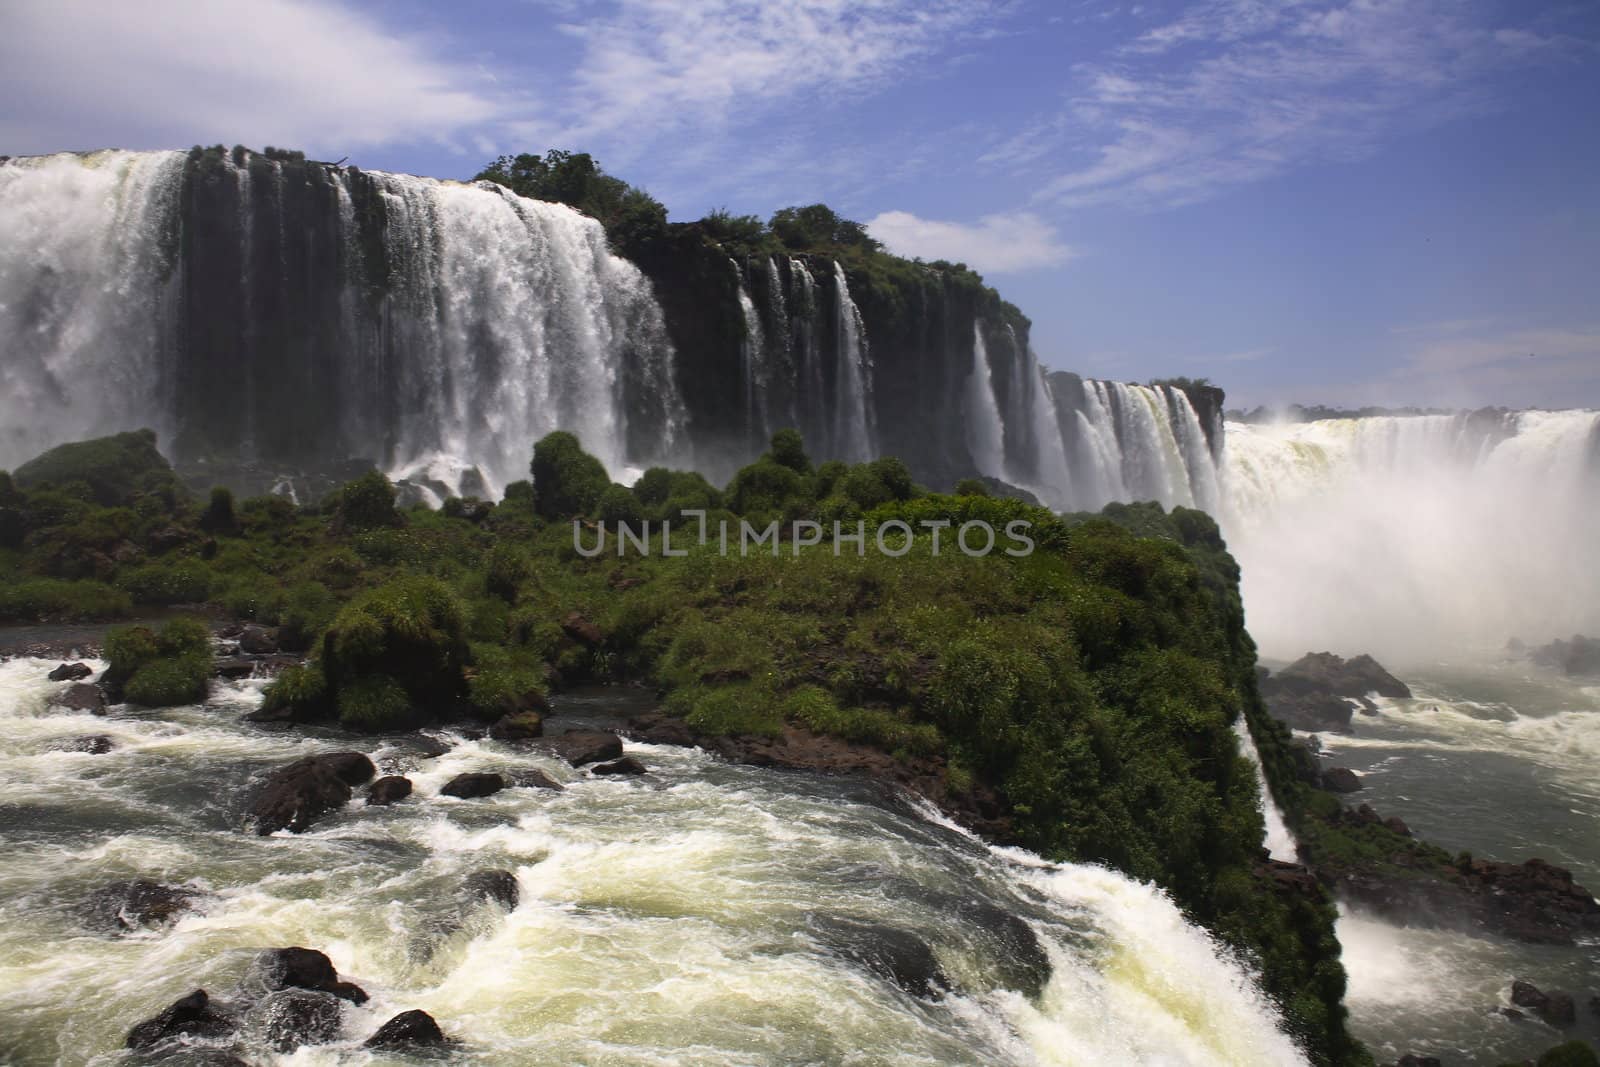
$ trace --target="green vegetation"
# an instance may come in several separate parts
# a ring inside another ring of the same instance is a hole
[[[1141,505],[1064,518],[1012,498],[926,492],[897,460],[813,464],[797,434],[787,430],[723,489],[690,472],[651,468],[631,488],[615,486],[571,434],[551,434],[534,447],[531,474],[496,506],[398,509],[382,475],[368,474],[314,508],[263,498],[234,503],[229,533],[220,504],[136,494],[112,507],[44,485],[13,490],[26,524],[22,548],[0,552],[0,601],[48,617],[70,585],[82,611],[104,596],[108,616],[204,589],[214,604],[297,635],[311,662],[279,674],[264,707],[288,719],[386,731],[465,714],[489,721],[540,710],[549,682],[642,680],[665,691],[665,707],[702,735],[769,737],[795,732],[827,735],[930,771],[935,799],[998,798],[1014,839],[1048,856],[1106,863],[1162,886],[1190,913],[1254,961],[1294,1030],[1325,1064],[1365,1062],[1343,1026],[1343,977],[1328,904],[1320,892],[1284,893],[1259,866],[1260,819],[1254,777],[1230,729],[1241,707],[1264,730],[1234,566],[1213,522],[1201,512]],[[140,626],[116,631],[109,643],[110,677],[133,698],[192,699],[193,624],[156,633]],[[1032,554],[968,556],[956,548],[959,526],[1027,522]],[[613,527],[597,556],[577,553],[571,519],[586,522],[585,545],[599,537],[598,520],[650,521],[651,554],[619,553]],[[715,523],[777,528],[780,540],[720,554]],[[712,544],[698,548],[690,510],[707,511]],[[886,540],[898,557],[870,548],[886,523],[906,524]],[[664,555],[659,523],[669,518],[678,555]],[[819,544],[800,537],[798,523],[825,523]],[[1269,736],[1264,758],[1291,759]],[[96,577],[60,578],[69,564]]]
[[[666,228],[667,214],[665,207],[646,192],[606,173],[589,154],[552,149],[543,156],[528,153],[500,157],[477,175],[475,180],[492,181],[524,197],[567,204],[600,221],[614,246],[628,256],[660,238]]]
[[[94,501],[105,506],[128,504],[136,494],[175,490],[177,483],[166,461],[159,453],[155,434],[148,429],[59,446],[17,468],[13,476],[18,487],[31,488],[49,484],[61,487],[84,485]]]
[[[108,665],[102,680],[109,697],[151,707],[164,707],[202,702],[206,696],[212,668],[210,633],[204,623],[191,618],[178,618],[167,622],[158,633],[142,626],[114,629],[107,636],[105,653]]]

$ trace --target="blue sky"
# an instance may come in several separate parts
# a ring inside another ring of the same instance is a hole
[[[1600,4],[1592,0],[1205,0],[1197,3],[995,0],[556,0],[364,3],[359,0],[171,0],[150,6],[111,0],[9,0],[0,21],[0,155],[98,147],[156,148],[218,142],[289,146],[375,168],[463,178],[498,153],[562,146],[592,151],[609,170],[653,191],[679,220],[719,207],[766,216],[777,206],[825,200],[903,253],[969,261],[1035,320],[1034,345],[1048,365],[1103,377],[1211,376],[1239,403],[1600,405]]]

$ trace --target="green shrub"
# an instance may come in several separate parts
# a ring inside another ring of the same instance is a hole
[[[489,554],[487,562],[486,587],[489,594],[509,604],[515,604],[518,598],[521,585],[532,573],[526,553],[518,546],[503,542],[496,544]]]
[[[420,717],[405,688],[393,678],[380,674],[370,674],[358,677],[342,685],[338,691],[337,704],[340,724],[350,729],[372,732],[406,729],[415,726]]]
[[[231,491],[225,487],[216,487],[211,490],[207,506],[201,515],[199,521],[201,528],[213,534],[228,534],[236,532],[237,520],[234,497]]]
[[[771,692],[748,684],[736,684],[713,688],[697,686],[676,690],[669,696],[667,708],[675,714],[681,715],[692,728],[707,734],[733,736],[776,736],[782,732],[782,717]]]
[[[336,493],[335,514],[341,528],[352,530],[367,530],[398,526],[403,520],[395,505],[397,492],[394,486],[382,472],[373,470],[346,484]]]
[[[642,530],[644,514],[639,501],[632,491],[620,485],[610,485],[600,496],[596,509],[597,519],[613,527],[619,524],[625,524],[636,530]]]
[[[802,475],[809,475],[812,470],[811,462],[805,451],[803,439],[798,430],[788,428],[778,430],[771,438],[769,455],[773,462],[788,468]]]
[[[632,490],[638,501],[643,506],[653,508],[658,506],[667,500],[671,492],[672,473],[668,468],[658,466],[647,469],[635,483]]]
[[[974,478],[966,478],[958,481],[954,488],[954,496],[966,496],[989,497],[990,493],[988,487],[982,480]]]
[[[542,518],[560,520],[594,513],[602,495],[612,484],[602,464],[582,448],[576,436],[563,431],[556,431],[545,436],[535,445],[531,467],[535,496],[535,510]]]
[[[536,709],[544,704],[546,689],[540,672],[532,667],[507,663],[503,665],[480,667],[468,683],[468,703],[474,715],[485,720],[494,720],[506,715]]]
[[[129,593],[135,603],[157,605],[196,604],[205,602],[210,596],[211,571],[202,563],[191,559],[172,563],[150,564],[123,572],[117,583]]]
[[[725,493],[725,500],[733,511],[746,517],[768,512],[781,512],[786,504],[794,498],[805,498],[807,487],[805,479],[791,467],[778,463],[770,458],[764,457],[737,472]]]
[[[340,610],[324,637],[321,663],[331,689],[341,702],[344,686],[374,674],[397,682],[409,697],[409,703],[435,716],[450,714],[464,694],[467,652],[463,606],[445,585],[433,578],[405,577],[376,588]]]
[[[170,466],[157,449],[157,438],[153,431],[146,429],[85,441],[61,445],[18,467],[13,474],[16,485],[27,488],[48,484],[59,486],[81,483],[87,486],[94,500],[105,507],[127,504],[142,492],[177,494],[177,483]]]
[[[129,702],[149,707],[166,707],[202,703],[207,694],[212,665],[208,654],[187,654],[153,660],[140,667],[124,685],[121,693]]]
[[[125,591],[113,588],[101,582],[88,580],[66,581],[55,579],[34,579],[10,585],[0,585],[0,622],[35,622],[51,620],[84,621],[127,617],[132,611],[132,600]]]
[[[305,722],[325,717],[329,712],[329,694],[326,678],[319,665],[310,663],[305,665],[286,667],[265,690],[262,707],[266,711],[291,708],[294,718]]]

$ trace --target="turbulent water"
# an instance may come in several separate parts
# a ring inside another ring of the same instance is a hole
[[[695,750],[629,745],[653,772],[640,780],[594,780],[551,759],[491,742],[460,740],[447,756],[422,761],[401,741],[364,743],[377,762],[411,776],[418,793],[395,807],[366,809],[359,800],[304,835],[260,838],[242,829],[243,795],[265,770],[310,752],[350,746],[349,739],[263,732],[238,720],[259,699],[255,682],[226,687],[209,705],[157,713],[116,708],[108,719],[46,709],[48,661],[17,659],[0,665],[0,1061],[19,1064],[113,1063],[127,1029],[195,987],[227,995],[262,947],[318,947],[373,997],[363,1008],[347,1008],[341,1043],[259,1063],[377,1062],[357,1045],[390,1014],[419,1007],[436,1016],[473,1063],[754,1064],[766,1063],[1283,1065],[1302,1061],[1242,970],[1156,890],[1097,867],[1047,864],[1024,852],[991,848],[869,783],[728,765]],[[209,894],[199,911],[165,930],[115,938],[85,928],[75,908],[98,885],[135,877],[196,884]],[[855,961],[886,928],[927,942],[955,988],[939,997],[915,997]],[[439,786],[460,771],[535,767],[567,782],[566,793],[513,789],[484,801],[440,798]],[[515,871],[523,900],[509,915],[488,904],[462,909],[458,885],[473,871],[498,867]],[[1031,931],[1049,958],[1047,982],[1029,996],[1025,955],[1013,950],[1015,923]],[[105,756],[56,751],[59,742],[88,733],[109,735],[118,747]],[[570,722],[591,722],[605,702],[574,698],[558,711]]]
[[[338,459],[362,455],[401,475],[477,468],[491,491],[525,474],[530,443],[553,428],[572,429],[612,470],[670,454],[683,421],[665,329],[648,283],[633,265],[610,253],[602,226],[565,206],[526,200],[493,186],[295,164],[242,152],[221,155],[189,177],[181,153],[102,152],[19,159],[0,164],[0,335],[5,338],[6,427],[0,434],[0,467],[11,467],[48,446],[118,429],[154,426],[172,450],[194,457]]]
[[[1363,776],[1363,791],[1355,796],[1383,814],[1401,816],[1419,837],[1451,850],[1515,862],[1535,857],[1569,868],[1589,890],[1600,888],[1600,797],[1595,771],[1600,762],[1600,684],[1578,682],[1494,653],[1483,653],[1475,662],[1392,664],[1414,691],[1409,700],[1380,700],[1377,716],[1357,715],[1352,735],[1321,735],[1327,763],[1353,768]],[[1509,985],[1515,977],[1576,996],[1579,1026],[1566,1034],[1600,1042],[1600,1021],[1584,1005],[1600,984],[1600,944],[1541,946],[1435,929],[1401,926],[1346,908],[1337,926],[1350,981],[1348,999],[1355,1031],[1385,1058],[1409,1052],[1436,1055],[1448,1063],[1491,1065],[1537,1055],[1564,1038],[1560,1032],[1532,1019],[1512,1021],[1496,1011],[1509,1005]]]

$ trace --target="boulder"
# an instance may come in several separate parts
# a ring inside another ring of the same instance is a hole
[[[352,787],[371,781],[377,771],[368,756],[357,752],[339,752],[303,758],[278,770],[270,776],[257,795],[251,810],[251,816],[258,834],[265,836],[283,829],[301,833],[323,815],[344,806],[351,799]]]
[[[1542,991],[1526,980],[1519,979],[1514,981],[1511,990],[1511,999],[1513,1004],[1533,1011],[1548,1024],[1559,1027],[1570,1027],[1576,1022],[1576,1012],[1574,998],[1564,993]]]
[[[342,1003],[333,993],[296,988],[288,988],[270,993],[252,1006],[246,1020],[248,1026],[258,1034],[263,1044],[280,1053],[290,1053],[301,1047],[328,1044],[338,1039],[342,1025]]]
[[[93,669],[81,662],[63,663],[48,674],[48,679],[53,682],[70,681],[74,682],[81,681],[93,675]]]
[[[201,895],[197,890],[140,879],[112,883],[92,892],[79,912],[87,924],[98,929],[123,932],[169,924],[194,907]]]
[[[1600,676],[1600,638],[1592,638],[1575,634],[1570,641],[1557,640],[1549,644],[1532,650],[1528,656],[1533,662],[1559,670],[1571,676],[1587,677]]]
[[[468,772],[458,775],[443,786],[440,791],[441,795],[464,799],[480,798],[490,796],[508,787],[505,777],[497,773]]]
[[[519,713],[506,715],[494,723],[489,729],[489,737],[496,740],[514,743],[540,738],[543,733],[543,720],[538,711],[524,711]]]
[[[564,786],[545,772],[537,769],[531,769],[514,773],[512,780],[512,786],[520,788],[535,788],[556,791],[564,791]]]
[[[516,908],[520,900],[519,884],[514,873],[503,869],[487,869],[470,874],[463,882],[463,893],[471,902],[491,901],[501,905],[508,911]]]
[[[410,1010],[395,1016],[381,1026],[365,1043],[365,1047],[377,1050],[402,1052],[408,1049],[423,1049],[443,1047],[448,1044],[448,1040],[434,1019],[424,1011]]]
[[[811,918],[812,928],[825,946],[843,958],[857,964],[914,996],[925,997],[949,990],[951,983],[928,944],[914,933],[895,927],[855,918],[814,914]]]
[[[127,1035],[125,1043],[127,1048],[137,1051],[147,1051],[169,1042],[184,1038],[219,1039],[231,1035],[237,1028],[235,1020],[212,1004],[205,990],[196,990],[172,1004],[156,1016],[134,1026]]]
[[[1260,690],[1272,714],[1294,728],[1309,731],[1349,732],[1352,714],[1358,709],[1369,714],[1376,713],[1376,707],[1367,696],[1371,693],[1394,698],[1410,697],[1409,689],[1368,655],[1361,655],[1347,661],[1331,653],[1309,653],[1277,674],[1264,675],[1260,682]]]
[[[1359,791],[1363,788],[1361,777],[1348,768],[1336,767],[1322,771],[1321,782],[1323,788],[1332,792],[1348,794]]]
[[[104,715],[106,708],[106,699],[101,689],[95,684],[79,682],[71,685],[51,698],[50,705],[73,711],[86,711],[95,715]]]
[[[254,624],[247,624],[237,638],[240,652],[253,655],[269,655],[279,651],[278,633],[276,629]]]
[[[106,735],[87,735],[66,739],[56,743],[51,747],[58,751],[85,753],[95,755],[102,755],[113,751],[116,746],[112,738]]]
[[[425,759],[437,758],[446,754],[452,750],[453,745],[436,737],[426,734],[418,734],[412,739],[418,758]]]
[[[591,768],[591,774],[606,776],[635,776],[647,773],[647,768],[639,761],[632,757],[625,756],[620,759],[610,762],[596,765]]]
[[[290,989],[307,990],[326,993],[358,1005],[367,1002],[367,994],[355,984],[341,980],[328,957],[320,951],[299,947],[292,947],[266,951],[257,957],[255,970],[258,981],[269,992]]]
[[[219,658],[214,661],[213,672],[216,677],[231,680],[238,680],[251,677],[254,673],[256,668],[255,661],[237,656]]]
[[[623,755],[622,739],[615,734],[597,731],[572,731],[545,740],[545,747],[567,760],[574,768],[588,764],[618,759]]]
[[[577,612],[572,612],[561,622],[561,628],[566,635],[573,640],[590,647],[599,646],[603,641],[603,636],[598,627]]]
[[[366,803],[370,806],[385,806],[403,800],[411,795],[413,786],[410,780],[402,776],[392,775],[380,778],[370,786],[366,798]]]

